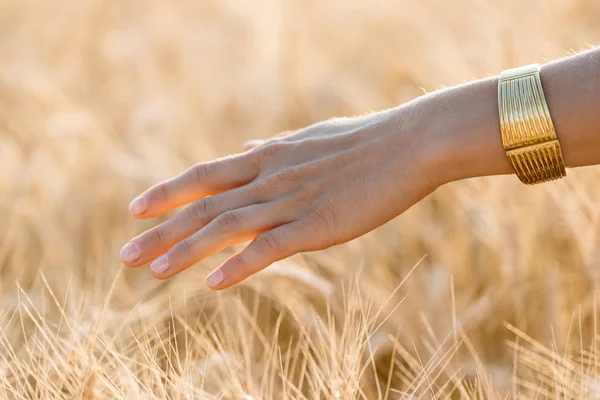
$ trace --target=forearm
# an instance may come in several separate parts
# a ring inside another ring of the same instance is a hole
[[[409,115],[416,129],[424,134],[426,156],[432,169],[438,174],[442,183],[471,177],[513,173],[512,168],[502,145],[498,109],[498,78],[490,78],[427,95],[405,106],[404,114]],[[600,164],[600,48],[542,66],[540,74],[545,95],[555,128],[562,147],[566,167],[573,167]]]
[[[570,58],[548,64],[541,69],[541,76],[546,98],[560,142],[561,141],[566,167],[574,167],[600,164],[600,48]]]

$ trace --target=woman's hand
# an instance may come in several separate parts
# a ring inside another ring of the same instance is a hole
[[[278,138],[265,141],[250,142],[245,152],[221,159],[196,165],[176,177],[152,187],[133,201],[130,206],[131,214],[138,218],[151,218],[188,203],[187,208],[167,221],[131,240],[121,251],[121,258],[126,265],[134,267],[151,262],[151,269],[157,278],[166,279],[184,270],[208,256],[236,243],[252,240],[247,247],[227,260],[207,277],[207,285],[214,289],[222,289],[235,284],[275,262],[299,252],[318,250],[349,241],[368,232],[398,215],[435,189],[440,183],[430,173],[429,160],[424,151],[424,137],[411,126],[402,107],[361,117],[326,121]]]
[[[498,115],[497,78],[490,78],[429,94],[397,108],[355,118],[326,121],[272,140],[253,142],[244,153],[194,166],[179,176],[155,186],[134,200],[130,206],[131,213],[137,218],[150,218],[189,203],[186,209],[171,219],[133,239],[121,251],[122,261],[129,266],[139,266],[150,262],[154,275],[159,278],[169,278],[204,258],[233,244],[251,240],[250,244],[210,274],[206,282],[212,289],[223,289],[239,282],[276,261],[300,252],[322,249],[351,240],[366,233],[401,213],[443,183],[470,177],[512,173],[512,168],[502,146]],[[599,49],[543,66],[541,73],[553,121],[561,140],[567,167],[600,163],[600,120],[597,106],[600,102]]]

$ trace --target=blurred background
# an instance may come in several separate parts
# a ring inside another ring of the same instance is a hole
[[[156,224],[158,220],[138,222],[128,216],[128,202],[142,190],[196,163],[240,151],[242,143],[337,116],[354,115],[390,107],[437,89],[500,73],[502,69],[562,57],[600,42],[600,3],[593,0],[411,1],[219,0],[114,0],[0,0],[0,395],[6,398],[340,399],[457,398],[595,398],[600,396],[597,343],[597,292],[600,275],[600,168],[570,170],[568,179],[528,188],[512,176],[477,179],[446,185],[400,217],[364,237],[326,251],[294,256],[256,275],[238,287],[218,294],[204,288],[204,275],[236,249],[213,256],[168,282],[155,281],[147,268],[123,269],[118,258],[119,249],[129,238]]]

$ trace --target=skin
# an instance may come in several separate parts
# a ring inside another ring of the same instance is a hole
[[[256,140],[247,143],[243,152],[221,159],[195,165],[178,176],[154,186],[132,201],[130,211],[135,218],[152,218],[184,205],[185,209],[167,221],[132,239],[120,252],[125,266],[136,267],[150,263],[154,277],[167,279],[192,266],[199,261],[236,243],[251,241],[246,247],[219,266],[207,278],[207,285],[213,289],[223,289],[238,283],[275,262],[300,252],[319,250],[357,238],[399,215],[443,184],[470,177],[514,173],[502,147],[497,104],[497,78],[491,78],[429,94],[395,108],[363,116],[329,120],[267,140]],[[540,74],[546,98],[561,145],[567,167],[600,164],[600,50],[596,49],[543,66]]]

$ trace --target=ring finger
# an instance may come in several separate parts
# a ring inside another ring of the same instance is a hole
[[[136,237],[123,247],[121,251],[121,260],[128,266],[134,267],[143,265],[155,259],[179,242],[205,226],[218,216],[231,210],[264,201],[252,185],[246,185],[217,195],[201,199],[191,204],[181,212],[168,220]]]
[[[234,244],[250,240],[262,232],[275,228],[288,222],[292,219],[282,202],[271,202],[267,203],[255,204],[226,212],[220,215],[194,234],[176,244],[165,254],[157,259],[150,266],[155,276],[162,279],[168,278],[188,268],[199,261]]]

